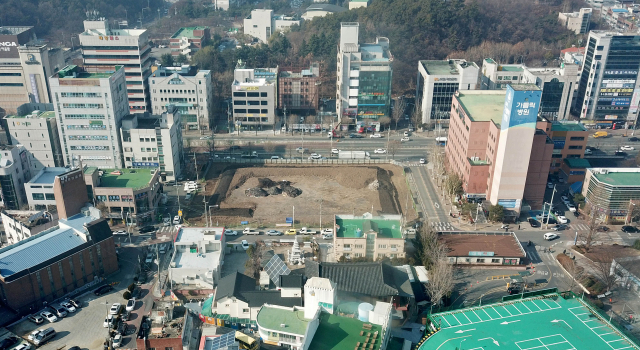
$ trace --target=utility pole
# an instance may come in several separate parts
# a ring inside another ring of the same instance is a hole
[[[390,138],[390,126],[387,131],[387,139],[385,153],[385,161],[388,161],[388,153]]]
[[[197,165],[197,160],[195,150],[193,154],[194,158],[194,164],[196,176],[196,182],[200,181],[199,180],[198,170]]]
[[[293,206],[293,211],[292,224],[292,228],[295,228],[295,206]]]
[[[556,185],[554,185],[554,186],[550,203],[549,204],[548,214],[547,217],[545,229],[548,229],[548,227],[550,216],[551,210],[553,205],[553,201],[556,190]],[[544,215],[544,212],[543,213]]]
[[[322,198],[320,198],[320,228],[322,231]]]

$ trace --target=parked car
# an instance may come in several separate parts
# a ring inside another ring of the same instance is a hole
[[[591,149],[585,149],[585,150],[584,154],[587,155],[591,155],[593,153]]]
[[[33,341],[36,337],[41,331],[40,329],[37,329],[33,331],[27,336],[28,340]]]
[[[20,339],[14,336],[10,336],[10,337],[5,338],[1,341],[0,342],[0,349],[8,349],[19,342],[21,340]]]
[[[556,233],[550,232],[544,234],[544,239],[549,241],[559,237]]]
[[[123,230],[120,230],[113,232],[113,235],[121,235],[126,236],[127,234],[127,232]]]
[[[35,338],[33,342],[37,346],[39,346],[43,344],[54,337],[56,335],[56,331],[51,327],[41,331]]]
[[[616,156],[620,156],[625,157],[628,155],[626,152],[622,151],[617,151],[613,154]]]
[[[576,211],[576,207],[573,204],[569,203],[568,205],[567,203],[567,207],[571,212],[575,212]]]
[[[176,225],[180,224],[181,222],[180,217],[176,215],[177,216],[174,216],[173,220],[173,224]]]
[[[126,306],[126,311],[133,311],[135,307],[136,301],[136,299],[134,298],[132,298],[128,300]]]
[[[249,246],[249,244],[246,240],[242,240],[241,243],[242,247],[244,250],[248,250]]]
[[[58,305],[51,305],[50,308],[55,315],[59,318],[63,318],[67,316],[68,313],[67,312],[64,308]]]
[[[627,145],[625,145],[620,147],[620,150],[625,151],[630,151],[634,150],[634,147]]]
[[[119,303],[113,303],[109,311],[109,314],[113,315],[117,315],[120,311],[122,305]]]
[[[597,229],[598,232],[607,232],[611,229],[609,227],[605,226],[599,226]]]
[[[151,226],[145,226],[139,229],[139,232],[142,233],[149,233],[157,231],[155,227],[150,225]]]
[[[553,189],[554,186],[552,182],[548,182],[547,184],[547,188],[552,189]]]
[[[192,195],[191,193],[187,193],[185,197],[186,202],[187,201],[191,200],[192,196]]]
[[[113,342],[112,343],[114,348],[117,348],[121,346],[122,344],[122,335],[120,334],[115,334],[117,335],[113,338]]]
[[[29,350],[33,347],[29,344],[27,343],[23,343],[12,349],[15,350]]]
[[[54,314],[48,311],[42,311],[40,314],[43,318],[52,323],[57,321],[58,319]]]
[[[169,217],[167,218],[163,218],[163,226],[166,227],[171,225],[171,218]]]
[[[638,228],[628,225],[624,225],[626,226],[622,226],[621,230],[626,233],[635,233],[639,232]]]
[[[153,256],[155,255],[151,252],[147,254],[145,259],[145,263],[149,264],[152,263],[155,256]]]
[[[34,314],[29,316],[28,315],[28,320],[36,324],[40,324],[44,322],[44,321],[43,317],[39,315]]]
[[[123,312],[121,316],[121,320],[124,322],[129,321],[129,320],[131,313],[130,311],[126,311],[124,312]]]
[[[76,309],[71,303],[67,302],[62,302],[61,301],[60,306],[64,308],[67,312],[72,313],[76,312]]]
[[[278,156],[271,156],[270,159],[273,160],[277,160],[281,158]]]
[[[95,290],[94,293],[96,296],[102,295],[112,290],[113,288],[112,286],[108,285],[103,285]]]
[[[370,138],[380,138],[383,136],[379,133],[375,133],[375,134],[370,135]]]
[[[374,154],[386,154],[387,152],[387,150],[385,149],[376,149],[375,151],[374,149]]]
[[[321,235],[332,234],[333,234],[333,229],[329,228],[325,229],[324,228],[321,232]]]
[[[419,161],[420,164],[425,164],[426,163],[426,159],[425,158],[421,158]]]
[[[103,321],[103,326],[104,328],[108,328],[112,322],[113,318],[113,315],[110,314],[106,316],[104,322]]]
[[[540,222],[532,218],[529,218],[528,221],[530,225],[532,228],[536,228],[541,227],[541,226]]]
[[[234,230],[225,230],[224,233],[225,235],[232,236],[237,236],[238,234],[238,232]]]

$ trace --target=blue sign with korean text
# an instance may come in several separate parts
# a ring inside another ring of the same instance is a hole
[[[286,217],[286,221],[285,222],[289,224],[293,223],[293,218],[291,217]]]
[[[506,130],[513,127],[520,127],[535,128],[540,104],[541,92],[540,90],[515,90],[511,85],[507,85],[507,91],[506,95],[501,126],[501,130]]]
[[[469,256],[478,256],[489,257],[494,256],[494,252],[476,251],[469,251]]]
[[[149,162],[132,162],[132,166],[135,167],[159,167],[159,163]]]

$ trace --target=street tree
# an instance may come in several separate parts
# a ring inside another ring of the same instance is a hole
[[[175,64],[178,65],[182,65],[187,64],[189,63],[189,59],[186,55],[182,54],[180,54],[176,57],[175,62]]]
[[[161,59],[160,59],[162,66],[168,67],[172,67],[174,64],[174,60],[172,55],[170,54],[172,53],[168,53],[161,55]]]
[[[406,107],[406,101],[403,96],[396,99],[396,100],[392,115],[392,118],[395,124],[395,128],[397,131],[399,121],[401,120],[404,114]]]
[[[442,298],[450,293],[453,288],[453,266],[448,261],[447,253],[448,249],[444,244],[438,243],[432,253],[432,264],[428,270],[429,274],[429,283],[425,284],[426,290],[430,297],[432,303],[438,306],[441,304]]]
[[[464,193],[463,186],[463,181],[459,174],[454,172],[452,172],[447,174],[445,181],[445,189],[449,196],[452,202],[456,196],[460,196]]]
[[[584,215],[586,215],[586,222],[587,230],[583,232],[580,236],[580,240],[585,251],[589,251],[595,241],[597,241],[598,237],[600,234],[599,228],[604,220],[603,215],[598,209],[598,208],[592,205],[586,205],[583,211]]]
[[[391,155],[392,159],[394,158],[397,151],[401,148],[402,144],[400,141],[396,140],[393,140],[388,143],[388,153]]]
[[[618,279],[617,274],[611,273],[611,269],[613,262],[613,260],[620,257],[615,250],[603,248],[604,249],[599,250],[597,254],[589,254],[591,270],[595,275],[606,287],[609,292],[615,285]]]
[[[290,116],[289,114],[288,121],[287,119],[288,124],[287,126],[291,132],[291,135],[293,135],[293,125],[299,123],[299,118],[297,115],[291,114]]]
[[[277,146],[275,143],[271,142],[268,142],[264,143],[263,147],[265,151],[266,152],[270,154],[274,152]]]
[[[585,197],[580,193],[576,193],[575,195],[574,193],[573,200],[574,202],[578,208],[584,208],[585,203]]]
[[[245,263],[245,274],[256,279],[260,279],[261,263],[262,255],[265,248],[263,240],[257,240],[254,245],[250,245],[246,252],[249,258]]]
[[[493,222],[501,222],[504,216],[504,208],[502,205],[496,204],[498,205],[491,205],[489,209],[489,220]]]
[[[421,108],[419,103],[415,105],[411,113],[411,117],[412,125],[416,128],[420,128],[422,125],[422,108]]]
[[[391,121],[391,118],[387,117],[388,116],[383,116],[378,119],[378,121],[382,127],[386,128],[390,125]]]

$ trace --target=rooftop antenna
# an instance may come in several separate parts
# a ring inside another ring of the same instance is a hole
[[[99,20],[99,11],[95,10],[88,10],[86,13],[87,19],[92,21]]]

